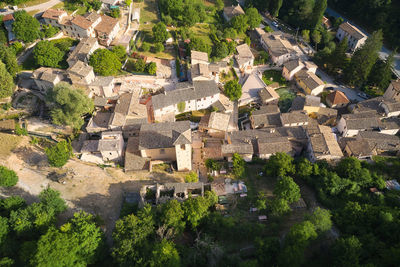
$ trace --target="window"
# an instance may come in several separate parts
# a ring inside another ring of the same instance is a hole
[[[165,149],[160,149],[160,154],[165,154]]]
[[[185,144],[182,144],[181,147],[182,150],[185,150]]]

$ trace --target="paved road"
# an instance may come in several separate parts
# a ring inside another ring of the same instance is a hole
[[[326,11],[327,14],[334,17],[342,17],[345,21],[349,21],[350,23],[354,25],[359,29],[365,34],[369,37],[369,33],[364,29],[358,25],[340,14],[334,10],[330,8],[327,8]],[[396,54],[395,57],[394,67],[394,71],[398,78],[400,78],[400,54]],[[382,48],[380,52],[379,51],[379,55],[381,59],[385,59],[392,51],[386,47],[384,46],[382,46]]]
[[[40,4],[33,6],[27,7],[23,7],[23,5],[19,5],[19,10],[23,9],[28,12],[33,11],[37,11],[36,14],[43,12],[48,9],[61,2],[63,1],[61,0],[50,0],[50,1]],[[0,13],[0,15],[5,15],[15,12],[12,10],[6,12]]]

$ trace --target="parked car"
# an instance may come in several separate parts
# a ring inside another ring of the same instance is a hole
[[[326,87],[327,92],[328,91],[332,91],[336,89],[333,87]]]
[[[275,27],[279,27],[278,23],[274,21],[273,20],[272,25]]]
[[[356,96],[358,96],[364,99],[368,99],[369,98],[368,95],[364,94],[366,93],[361,92],[356,94],[358,95]]]
[[[1,10],[0,8],[0,13],[7,12],[8,10],[4,8],[2,8]]]

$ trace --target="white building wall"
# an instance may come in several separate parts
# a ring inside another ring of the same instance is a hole
[[[314,96],[321,94],[323,92],[325,85],[321,85],[311,91],[311,95],[315,95]]]
[[[191,170],[192,170],[192,148],[190,144],[186,144],[184,145],[177,145],[175,146],[177,165],[178,171]]]

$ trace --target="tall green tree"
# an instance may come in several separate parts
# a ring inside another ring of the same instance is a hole
[[[26,11],[23,10],[15,12],[14,13],[13,15],[15,20],[13,24],[13,31],[15,34],[17,39],[21,40],[25,42],[32,42],[37,39],[41,37],[40,26],[40,24],[38,20],[30,15],[26,12]]]
[[[4,166],[0,166],[0,186],[6,187],[10,187],[16,185],[18,181],[18,177],[16,173],[12,170],[11,170]]]
[[[165,226],[168,228],[164,231],[168,231],[170,229],[171,234],[170,234],[172,237],[178,235],[182,233],[185,227],[184,214],[184,212],[182,208],[181,203],[174,199],[167,202],[161,206],[160,215],[160,224],[161,226]]]
[[[319,208],[318,206],[311,215],[306,216],[307,221],[308,220],[314,225],[317,232],[323,232],[327,231],[332,228],[331,214],[329,210]]]
[[[337,46],[336,46],[334,52],[333,50],[330,56],[329,55],[329,60],[331,71],[335,72],[340,69],[345,69],[346,67],[347,61],[348,63],[346,53],[348,49],[348,40],[346,36],[342,41],[341,40]]]
[[[162,22],[158,22],[158,23],[154,25],[152,29],[153,34],[153,38],[155,42],[156,43],[163,43],[167,40],[169,36],[169,32],[167,30],[166,25]]]
[[[318,45],[321,41],[321,39],[322,37],[320,32],[316,30],[313,31],[311,36],[313,41],[315,45],[315,49],[318,50]]]
[[[278,17],[279,13],[280,10],[282,6],[283,0],[271,0],[269,4],[269,11],[271,15],[271,16],[276,17]]]
[[[393,73],[392,72],[393,65],[395,58],[394,58],[397,52],[395,49],[384,61],[378,60],[377,60],[372,69],[369,75],[368,79],[368,83],[371,85],[376,86],[381,89],[384,90],[388,87],[392,78]]]
[[[293,158],[285,153],[278,152],[270,157],[265,167],[265,171],[268,176],[277,177],[284,176],[288,174],[294,174],[295,170],[295,166],[293,163]]]
[[[368,38],[363,46],[357,50],[356,50],[346,71],[346,79],[348,83],[354,86],[361,86],[367,79],[371,71],[373,66],[378,58],[378,52],[381,50],[383,37],[381,32],[383,31],[379,30],[375,32]]]
[[[179,254],[173,242],[164,239],[160,242],[155,244],[152,253],[151,258],[149,264],[149,266],[154,267],[162,266],[169,267],[177,267],[181,266],[181,263]]]
[[[298,201],[301,197],[300,190],[299,186],[294,182],[293,178],[286,176],[279,178],[277,184],[276,184],[274,189],[274,193],[277,197],[282,198],[291,203]]]
[[[243,177],[243,176],[245,172],[245,162],[241,156],[237,153],[234,153],[232,157],[233,168],[233,172],[235,176],[235,177],[239,178]]]
[[[122,66],[121,62],[117,55],[107,49],[98,49],[90,56],[89,63],[93,68],[94,72],[99,75],[106,76],[116,75],[118,73]]]
[[[252,7],[253,8],[248,8],[246,11],[246,13],[248,24],[251,30],[252,29],[259,27],[262,20],[262,18],[257,9]]]
[[[126,49],[121,45],[116,45],[118,46],[113,46],[111,50],[118,58],[121,62],[124,62],[126,60],[127,56]]]
[[[46,40],[42,41],[40,41],[33,50],[34,59],[39,66],[51,67],[55,68],[61,66],[58,64],[62,61],[64,54],[64,53],[51,42]]]
[[[8,97],[12,95],[13,93],[14,84],[13,79],[9,72],[6,69],[6,67],[4,63],[0,61],[0,98]]]
[[[320,25],[322,20],[323,14],[324,14],[327,7],[327,0],[315,0],[315,2],[312,14],[310,21],[310,27],[313,28],[314,28]]]
[[[227,97],[232,101],[238,100],[241,97],[242,93],[242,87],[238,82],[237,80],[232,80],[225,83],[224,88],[224,92]]]
[[[334,245],[333,250],[334,266],[341,266],[346,267],[355,266],[359,266],[359,260],[361,255],[362,249],[362,245],[358,238],[353,236],[346,238],[339,238]]]
[[[12,77],[15,77],[16,73],[18,72],[19,68],[15,54],[13,52],[10,47],[6,47],[4,44],[0,44],[0,59],[6,66],[7,71],[9,72]]]
[[[248,24],[248,18],[246,15],[242,14],[237,16],[236,16],[231,19],[230,23],[233,28],[239,33],[242,33],[246,31],[249,25]]]
[[[71,144],[67,141],[64,140],[52,146],[45,149],[46,154],[50,165],[56,167],[61,167],[65,165],[72,155],[72,149]]]
[[[84,123],[83,116],[92,112],[94,108],[93,100],[87,97],[83,90],[73,88],[72,86],[66,83],[59,83],[53,88],[48,92],[47,99],[47,103],[51,110],[50,112],[52,120],[55,124],[62,125],[68,125],[78,130]]]
[[[310,30],[302,30],[301,34],[304,41],[308,43],[309,41],[310,43]]]
[[[60,227],[60,229],[50,228],[48,232],[39,239],[36,252],[34,256],[31,260],[31,264],[35,266],[47,267],[54,266],[85,266],[93,264],[100,260],[101,258],[104,247],[104,235],[101,229],[96,225],[94,216],[88,214],[83,212],[75,213],[73,218],[67,223]]]

